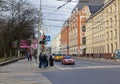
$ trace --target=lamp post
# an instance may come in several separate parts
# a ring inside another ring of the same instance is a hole
[[[42,0],[40,0],[40,5],[39,12],[39,16],[38,29],[38,38],[37,51],[37,63],[39,63],[39,57],[41,46],[39,43],[41,39],[41,30],[42,18],[42,12],[41,8],[42,10],[41,6]]]

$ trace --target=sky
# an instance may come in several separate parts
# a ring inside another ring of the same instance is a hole
[[[71,0],[73,1],[68,3],[66,1],[67,0],[60,0],[62,1],[58,0],[60,1],[54,0],[42,0],[41,7],[42,5],[42,23],[43,21],[42,25],[42,29],[44,30],[45,35],[50,36],[52,41],[59,33],[63,25],[70,15],[72,10],[73,10],[76,5],[78,1],[79,0]],[[36,7],[39,9],[40,5],[40,0],[27,0],[30,2]],[[57,8],[63,5],[64,4],[65,4],[66,2],[67,4],[62,7],[58,9]],[[51,45],[51,43],[50,41],[48,45]]]

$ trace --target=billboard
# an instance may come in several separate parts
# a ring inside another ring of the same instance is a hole
[[[20,48],[29,48],[28,43],[28,41],[26,40],[20,40]]]

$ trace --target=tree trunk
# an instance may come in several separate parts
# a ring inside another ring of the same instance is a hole
[[[7,60],[6,49],[4,47],[4,56],[5,60]]]

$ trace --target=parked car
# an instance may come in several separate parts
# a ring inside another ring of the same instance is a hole
[[[63,57],[61,62],[63,63],[61,64],[73,64],[74,65],[75,64],[75,60],[71,57],[73,56],[65,56]]]

